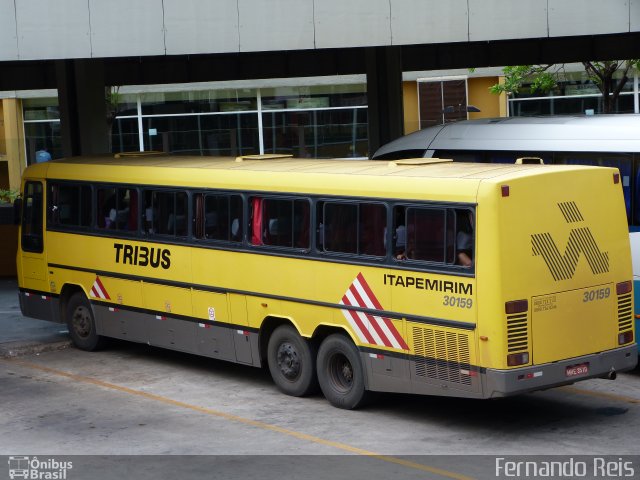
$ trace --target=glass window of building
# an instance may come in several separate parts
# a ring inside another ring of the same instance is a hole
[[[161,151],[173,154],[208,156],[234,156],[267,153],[290,153],[298,157],[321,158],[366,158],[368,154],[368,120],[366,83],[290,86],[256,88],[204,88],[199,84],[190,91],[188,83],[170,91],[162,91],[160,86],[130,87],[106,87],[106,110],[111,152],[142,151]],[[36,153],[44,149],[53,159],[62,157],[60,122],[57,97],[23,100],[24,121],[27,144],[28,164],[36,162]]]
[[[62,141],[60,127],[60,119],[57,97],[50,97],[46,98],[28,98],[22,100],[23,110],[27,165],[51,158],[58,158],[62,157]]]
[[[585,71],[578,72],[566,72],[561,75],[554,89],[549,92],[532,92],[530,86],[525,84],[523,88],[509,100],[509,116],[516,116],[555,115],[578,114],[595,114],[604,112],[603,100],[602,95],[598,87],[589,77]],[[633,77],[635,73],[629,73],[629,78],[624,85],[618,97],[612,106],[612,113],[634,113],[635,109],[634,100],[634,81]],[[618,71],[614,75],[614,81],[620,81],[623,72]]]

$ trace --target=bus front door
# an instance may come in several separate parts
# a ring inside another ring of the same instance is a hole
[[[51,295],[47,293],[54,288],[48,284],[47,273],[47,266],[44,248],[44,201],[43,186],[41,182],[29,181],[25,183],[21,220],[20,256],[19,260],[22,273],[21,278],[21,284],[20,301],[23,314],[35,318],[49,320],[55,320],[54,315],[55,310]]]

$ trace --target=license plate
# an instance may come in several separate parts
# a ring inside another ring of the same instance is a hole
[[[573,365],[566,367],[566,376],[569,377],[584,375],[588,374],[589,368],[589,363],[582,363],[584,364]]]

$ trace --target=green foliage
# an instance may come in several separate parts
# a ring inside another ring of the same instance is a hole
[[[18,198],[20,194],[19,191],[13,190],[4,189],[0,189],[0,203],[12,203],[14,202],[16,198]]]
[[[507,66],[503,68],[504,80],[504,84],[496,84],[490,87],[490,92],[496,94],[506,93],[508,94],[519,93],[525,82],[530,84],[529,88],[532,93],[538,92],[543,93],[547,93],[557,86],[557,81],[558,71],[549,72],[553,65],[523,65],[521,66]]]
[[[109,86],[105,88],[105,98],[107,117],[107,124],[110,128],[113,123],[120,110],[120,104],[122,96],[119,91],[120,87],[118,86]]]
[[[507,66],[503,68],[504,84],[496,84],[490,87],[490,92],[494,94],[506,93],[510,94],[519,93],[526,82],[531,93],[547,93],[557,87],[558,81],[562,81],[565,75],[564,64],[554,65],[533,65]],[[618,71],[622,71],[622,86],[627,80],[627,73],[632,68],[640,70],[640,59],[595,62],[583,62],[585,70],[590,80],[605,94],[605,88],[610,88],[612,77]]]
[[[518,93],[527,83],[530,93],[547,93],[557,87],[559,81],[565,78],[564,64],[557,65],[532,65],[508,66],[503,68],[504,78],[504,83],[495,84],[488,89],[494,94],[506,93],[510,95]],[[628,74],[632,67],[640,71],[640,59],[632,59],[628,60],[596,61],[583,61],[582,63],[589,79],[602,93],[603,113],[611,113],[613,106],[623,87],[629,79]]]

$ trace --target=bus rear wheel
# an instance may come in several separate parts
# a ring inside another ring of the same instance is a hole
[[[363,405],[368,397],[368,393],[365,389],[365,383],[364,372],[358,350],[351,340],[341,334],[332,334],[325,339],[320,346],[318,354],[317,365],[318,378],[321,389],[327,400],[335,407],[346,409],[354,409]]]
[[[317,391],[316,363],[316,350],[311,343],[300,336],[294,327],[288,325],[283,325],[276,328],[269,339],[267,351],[267,360],[270,372],[276,386],[285,394],[298,397],[308,395]]]
[[[104,346],[105,342],[105,338],[97,334],[95,320],[91,306],[84,294],[78,292],[72,295],[67,304],[66,313],[66,322],[72,340],[75,346],[81,350],[92,351],[98,350]]]

